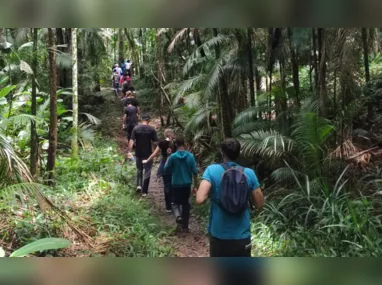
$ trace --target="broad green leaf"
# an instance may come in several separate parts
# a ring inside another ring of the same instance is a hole
[[[31,243],[17,250],[10,255],[10,257],[23,257],[27,255],[38,251],[42,251],[49,250],[65,248],[71,246],[71,242],[69,240],[58,238],[44,238],[46,239],[41,239]]]
[[[6,96],[13,90],[18,86],[15,85],[9,85],[0,90],[0,98],[2,98]]]

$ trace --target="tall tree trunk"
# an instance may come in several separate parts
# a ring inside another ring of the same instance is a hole
[[[223,135],[226,138],[232,136],[232,125],[231,125],[233,118],[233,113],[231,108],[232,102],[229,101],[227,86],[224,74],[220,74],[219,78],[218,91],[218,99],[220,107],[220,119],[222,127]],[[219,60],[221,53],[220,49],[220,45],[217,43],[215,46],[216,59]],[[217,28],[213,28],[213,36],[216,37],[218,36],[218,32]]]
[[[253,63],[253,59],[252,40],[253,30],[252,28],[248,28],[247,31],[247,42],[248,40],[247,49],[248,58],[249,70],[249,74],[248,72],[249,78],[250,98],[252,108],[254,105],[255,107],[255,97],[254,78]]]
[[[292,73],[293,77],[293,81],[295,92],[295,102],[298,109],[300,109],[300,92],[299,73],[299,69],[298,62],[295,49],[294,49],[292,41],[292,29],[288,27],[288,34],[290,47],[291,57]]]
[[[195,42],[198,48],[199,46],[200,50],[201,57],[206,57],[205,52],[203,48],[200,48],[202,44],[200,37],[200,33],[198,28],[195,28],[194,30],[194,34]]]
[[[365,79],[367,83],[370,82],[369,60],[369,56],[368,37],[366,28],[361,29],[362,34],[363,48],[364,63],[365,73]],[[367,114],[368,120],[372,120],[374,116],[373,107],[373,103],[371,99],[369,97],[368,100],[368,105],[367,103],[368,109],[368,116]]]
[[[73,99],[72,105],[73,113],[73,119],[72,140],[71,144],[72,148],[72,158],[77,159],[78,157],[78,69],[77,46],[77,28],[72,28],[72,44],[71,48],[72,58],[72,83],[73,95],[72,99]]]
[[[325,29],[319,27],[318,32],[319,56],[319,65],[320,63],[319,70],[319,91],[321,103],[321,112],[322,116],[326,118],[328,115],[328,107],[326,79],[326,73],[327,69],[326,64],[327,55],[326,42],[325,37],[326,39]]]
[[[142,61],[141,59],[140,73],[141,71],[140,77],[143,78],[145,77],[145,71],[144,64],[146,63],[145,59],[146,55],[146,44],[144,38],[143,32],[143,28],[140,28],[139,31],[139,36],[142,47],[141,45],[141,53],[142,51],[141,57]]]
[[[163,128],[164,124],[164,120],[162,115],[163,113],[163,96],[162,92],[163,78],[162,73],[163,63],[162,48],[160,36],[156,31],[156,44],[157,50],[156,54],[157,58],[156,57],[157,65],[157,72],[158,86],[159,88],[157,89],[160,97],[159,98],[160,102],[159,103],[159,110],[161,121],[161,125]],[[171,106],[168,107],[171,108]]]
[[[53,28],[48,28],[48,33],[49,55],[50,79],[50,114],[49,137],[48,159],[47,164],[47,170],[49,173],[49,184],[52,185],[54,184],[54,173],[56,156],[57,144],[57,88],[56,84],[57,78],[55,43],[55,37]]]
[[[287,116],[288,104],[287,99],[288,101],[286,90],[286,67],[285,60],[282,56],[280,59],[280,71],[281,87],[282,93],[281,91],[280,106],[282,113],[281,120],[281,124],[280,122],[282,133],[285,135],[289,135],[289,132],[290,122]]]
[[[64,52],[66,51],[66,47],[61,46],[65,44],[63,28],[56,28],[56,35],[57,45],[60,47],[56,48],[62,52]],[[65,75],[65,69],[59,70],[61,69],[57,67],[57,80],[58,78],[57,85],[59,87],[66,88]]]
[[[314,75],[315,89],[316,95],[318,92],[318,66],[317,61],[318,63],[317,56],[317,49],[316,32],[314,28],[312,30],[312,37],[313,55],[313,61]]]
[[[116,30],[118,30],[114,28],[113,31],[114,36],[113,39],[114,56],[114,62],[117,63],[117,39],[118,41],[117,36]]]
[[[32,81],[32,93],[31,112],[32,116],[36,116],[37,112],[37,84],[36,80],[38,64],[37,46],[38,40],[38,29],[34,27],[33,32],[33,55],[32,68],[33,72]],[[31,125],[31,135],[30,146],[31,150],[30,161],[30,171],[33,177],[37,173],[38,157],[38,139],[36,127],[36,122],[32,120]]]
[[[119,63],[122,63],[124,60],[124,44],[123,29],[121,28],[120,27],[118,35],[119,45],[119,50],[118,48],[119,56]]]
[[[70,68],[65,68],[65,75],[64,77],[65,87],[69,88],[72,85],[71,70]],[[71,41],[71,32],[72,28],[66,28],[65,31],[65,42],[67,46],[66,51],[69,52],[72,44]]]

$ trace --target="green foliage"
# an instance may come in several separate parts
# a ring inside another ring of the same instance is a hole
[[[65,239],[53,238],[46,238],[44,239],[38,240],[27,245],[13,252],[10,256],[11,257],[24,257],[30,254],[40,251],[53,250],[65,248],[71,246],[71,242]]]

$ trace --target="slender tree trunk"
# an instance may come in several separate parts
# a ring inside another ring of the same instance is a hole
[[[145,59],[146,55],[145,56],[146,50],[146,44],[144,39],[143,30],[141,27],[139,30],[139,36],[142,47],[141,45],[141,59],[140,74],[141,72],[140,77],[143,78],[145,77],[145,69],[144,64],[146,63]]]
[[[69,68],[65,68],[64,71],[65,69],[64,77],[65,87],[68,87],[66,88],[72,87],[71,69]],[[66,51],[69,52],[71,48],[72,43],[71,42],[71,32],[72,28],[66,28],[65,31],[65,42],[67,46]]]
[[[117,38],[116,29],[113,29],[114,36],[113,39],[114,56],[114,62],[117,63]]]
[[[56,48],[62,52],[66,52],[66,48],[61,46],[65,44],[64,37],[63,29],[61,28],[56,28],[56,35],[57,45],[61,47]],[[65,69],[59,70],[61,69],[57,67],[57,77],[58,81],[57,82],[57,86],[62,88],[66,88],[65,75]]]
[[[320,63],[319,72],[319,91],[321,102],[321,110],[322,116],[326,118],[328,115],[328,110],[327,106],[328,102],[327,97],[326,74],[327,70],[326,64],[327,54],[325,35],[325,29],[319,27],[318,31],[319,55],[319,65]]]
[[[195,42],[198,48],[199,47],[203,44],[202,43],[200,37],[200,33],[198,28],[195,28],[194,30],[194,34]],[[200,48],[200,53],[201,57],[206,57],[205,52],[203,48]]]
[[[36,80],[38,64],[37,46],[38,40],[38,29],[34,27],[33,32],[33,55],[32,68],[33,72],[32,81],[32,93],[31,112],[32,116],[36,116],[37,112],[37,84]],[[31,136],[30,145],[31,149],[30,162],[30,171],[33,177],[36,175],[38,162],[38,140],[36,126],[36,122],[32,120],[31,125]]]
[[[293,77],[293,81],[295,92],[295,102],[298,109],[300,109],[300,92],[299,73],[299,69],[298,62],[295,49],[294,49],[292,41],[292,29],[288,27],[288,34],[290,47],[291,57],[292,73]]]
[[[316,32],[314,28],[312,30],[312,37],[313,55],[313,62],[315,87],[315,91],[317,94],[318,90],[318,76],[317,53],[317,47],[316,36]]]
[[[119,45],[119,50],[118,48],[119,54],[119,63],[122,63],[124,60],[124,44],[123,29],[121,28],[120,27],[118,35]]]
[[[363,48],[364,64],[365,72],[365,79],[367,83],[370,82],[370,78],[369,61],[369,56],[368,37],[366,28],[362,28],[361,30],[362,34]],[[367,114],[368,120],[372,120],[374,116],[373,105],[372,99],[368,98],[368,105],[367,103],[368,109],[368,116]]]
[[[252,28],[248,28],[247,31],[247,42],[248,40],[247,49],[248,58],[249,70],[249,74],[248,72],[249,78],[250,98],[252,108],[254,105],[255,107],[255,93],[254,80],[253,61],[252,39],[253,32]]]
[[[163,114],[163,97],[162,90],[163,78],[162,74],[163,62],[162,49],[160,36],[156,31],[156,43],[157,51],[156,55],[157,67],[158,89],[159,97],[160,95],[159,101],[160,99],[159,105],[159,109],[161,121],[161,125],[162,127],[164,126],[164,122],[162,114]],[[168,107],[171,108],[171,106]]]
[[[56,156],[57,144],[57,88],[56,84],[57,78],[55,43],[55,39],[54,30],[51,28],[48,29],[49,54],[50,80],[50,114],[49,137],[48,159],[47,164],[47,170],[49,173],[49,184],[52,185],[54,184],[54,173]]]
[[[228,96],[227,83],[225,79],[225,75],[220,73],[218,88],[218,96],[220,107],[221,112],[220,113],[221,117],[220,120],[222,125],[223,131],[223,136],[227,138],[232,136],[232,125],[231,125],[233,118],[232,104]],[[216,59],[220,58],[221,53],[219,44],[216,44],[215,47]],[[213,34],[215,38],[219,34],[217,28],[213,28]]]
[[[72,148],[72,158],[77,159],[78,157],[78,69],[77,46],[77,28],[72,28],[72,44],[71,48],[72,56],[72,81],[73,95],[72,99],[73,99],[72,105],[73,113],[73,119],[72,140],[71,144]]]

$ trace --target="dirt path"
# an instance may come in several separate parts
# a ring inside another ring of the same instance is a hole
[[[191,233],[178,233],[168,237],[169,245],[175,248],[176,256],[183,257],[208,257],[208,240],[198,222],[195,218],[191,209],[190,226]],[[152,173],[149,189],[149,194],[147,198],[152,201],[153,209],[153,214],[158,216],[164,224],[175,229],[176,226],[174,216],[165,212],[163,187],[162,180],[157,180],[156,175],[158,164],[155,164]],[[122,109],[120,101],[114,96],[108,100],[107,105],[109,106],[108,115],[109,120],[107,126],[107,131],[115,140],[118,144],[121,152],[126,153],[127,141],[126,136],[121,127],[122,121]],[[159,130],[160,122],[159,118],[153,118],[150,125]]]

